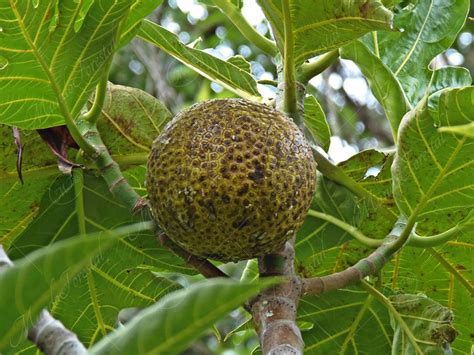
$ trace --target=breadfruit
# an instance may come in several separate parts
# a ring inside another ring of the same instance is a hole
[[[316,175],[315,164],[311,150],[302,133],[292,121],[280,112],[266,105],[241,99],[217,99],[196,104],[178,114],[165,128],[154,142],[147,166],[146,186],[154,217],[160,226],[171,239],[194,255],[224,261],[237,261],[261,256],[276,250],[294,235],[304,220],[314,192]]]

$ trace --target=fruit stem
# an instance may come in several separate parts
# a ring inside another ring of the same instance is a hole
[[[194,268],[200,272],[204,277],[208,278],[223,277],[228,278],[229,276],[222,271],[208,260],[203,258],[200,258],[191,254],[181,247],[173,242],[166,234],[162,233],[158,237],[161,244],[171,250],[175,254],[179,257],[186,261],[186,263]]]

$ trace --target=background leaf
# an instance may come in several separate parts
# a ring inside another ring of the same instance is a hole
[[[37,214],[41,198],[53,181],[55,176],[59,175],[56,158],[51,153],[48,147],[42,141],[41,137],[35,131],[21,131],[21,141],[23,146],[22,173],[25,184],[21,184],[16,171],[17,150],[12,133],[12,127],[0,125],[0,198],[3,207],[0,216],[0,243],[7,248]]]
[[[331,0],[320,3],[309,0],[301,0],[297,1],[290,1],[295,48],[295,64],[299,64],[312,57],[338,48],[358,38],[371,31],[382,30],[390,30],[391,26],[392,14],[377,0],[366,1],[362,0],[350,1],[346,0],[340,1]],[[259,2],[277,37],[283,38],[283,18],[281,0],[263,0]]]
[[[456,330],[452,326],[453,318],[453,313],[447,308],[423,295],[398,294],[390,297],[390,301],[403,318],[406,323],[419,341],[418,345],[424,353],[437,354],[445,354],[446,352],[443,346],[448,345],[454,340],[457,334]],[[409,354],[415,352],[411,343],[406,338],[404,332],[396,323],[392,318],[392,326],[394,329],[394,344],[392,351],[396,353]]]
[[[119,47],[126,45],[137,33],[141,25],[143,19],[159,6],[160,6],[163,0],[135,0],[133,5],[131,6],[126,22],[122,31],[120,40]]]
[[[186,46],[172,33],[160,26],[149,21],[145,20],[139,32],[139,37],[157,46],[183,63],[210,80],[215,81],[241,96],[248,98],[255,98],[259,95],[256,87],[256,83],[253,77],[248,73],[230,62],[226,62],[203,51]]]
[[[167,122],[171,119],[172,115],[160,101],[147,93],[139,89],[119,85],[109,84],[107,91],[106,101],[102,110],[102,113],[97,125],[103,141],[111,154],[120,155],[126,155],[134,153],[148,153],[154,140],[158,135]]]
[[[369,83],[372,92],[384,109],[395,139],[397,134],[399,125],[405,113],[410,110],[410,105],[407,100],[400,84],[393,74],[378,57],[359,41],[355,41],[350,44],[343,47],[340,52],[342,58],[354,61],[359,67]]]
[[[331,134],[329,126],[327,122],[325,114],[321,106],[314,96],[310,95],[304,98],[304,119],[305,125],[308,129],[317,143],[326,151],[329,149],[330,140]]]

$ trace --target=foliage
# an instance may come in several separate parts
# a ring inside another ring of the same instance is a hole
[[[130,206],[116,195],[109,181],[103,181],[104,167],[82,146],[94,133],[95,119],[101,138],[88,148],[109,152],[137,196],[146,197],[144,165],[153,140],[176,111],[188,104],[210,98],[239,96],[272,104],[281,99],[277,86],[282,83],[284,65],[294,63],[297,77],[306,89],[306,95],[293,98],[304,111],[305,134],[322,157],[331,152],[335,135],[352,140],[357,148],[370,147],[337,164],[320,164],[312,207],[295,241],[296,269],[300,277],[324,276],[351,267],[380,244],[400,217],[409,225],[409,240],[377,275],[359,284],[319,295],[305,295],[300,301],[297,318],[308,353],[445,353],[464,354],[470,352],[474,315],[472,307],[473,288],[474,129],[474,89],[468,68],[441,65],[466,22],[469,0],[363,1],[258,0],[266,20],[255,28],[241,14],[247,2],[228,0],[192,2],[208,15],[197,18],[180,11],[176,2],[121,0],[110,4],[105,0],[77,1],[73,0],[21,1],[0,0],[0,201],[0,242],[16,266],[0,272],[0,353],[33,352],[35,347],[22,336],[45,307],[95,353],[114,352],[115,346],[135,352],[156,350],[175,353],[193,348],[218,353],[231,348],[246,354],[255,349],[256,335],[243,310],[233,311],[273,282],[256,281],[256,261],[220,267],[242,281],[204,280],[189,265],[158,243],[146,213],[132,215]],[[331,82],[336,76],[350,78],[347,65],[358,66],[374,97],[374,110],[352,98],[343,84],[337,89]],[[146,308],[124,326],[116,324],[121,309]],[[51,132],[55,126],[63,135],[45,141],[34,131]],[[97,117],[87,116],[97,104],[102,96],[105,101]],[[69,164],[73,175],[63,175],[56,166]],[[17,179],[17,160],[21,161],[22,183]],[[20,139],[13,139],[12,127],[21,129]],[[343,59],[334,62],[336,56],[322,57],[333,50]],[[107,78],[118,83],[140,87],[106,84]],[[163,103],[141,89],[146,89],[163,99]],[[47,145],[62,147],[53,154]],[[363,136],[354,131],[362,123]],[[70,143],[73,137],[82,149]],[[290,28],[291,38],[284,38]]]

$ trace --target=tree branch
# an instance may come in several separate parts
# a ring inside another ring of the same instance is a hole
[[[383,244],[367,257],[359,261],[354,265],[340,272],[325,276],[303,279],[303,294],[319,294],[339,289],[358,282],[366,277],[370,275],[375,275],[391,258],[398,249],[399,241],[403,238],[406,233],[410,233],[411,229],[410,225],[405,220],[405,218],[400,218],[388,236],[384,239]]]
[[[259,268],[261,277],[279,276],[284,276],[287,281],[262,292],[257,297],[250,305],[250,309],[254,320],[254,324],[258,333],[263,354],[302,354],[304,346],[300,331],[296,323],[297,309],[302,289],[301,279],[296,276],[294,268],[294,249],[292,241],[288,241],[280,251],[264,256],[259,259]]]
[[[286,280],[282,283],[261,293],[251,302],[249,307],[254,320],[254,325],[258,333],[263,354],[293,354],[297,355],[303,353],[304,343],[302,339],[301,332],[296,323],[297,310],[302,290],[302,281],[295,273],[294,264],[295,253],[294,248],[294,237],[278,251],[259,258],[259,272],[261,277],[278,276],[283,276]],[[288,0],[284,0],[283,9],[285,21],[285,51],[283,68],[284,76],[282,86],[281,67],[279,67],[279,90],[276,101],[277,108],[285,112],[299,127],[304,132],[305,128],[302,118],[304,91],[304,86],[295,81],[295,70],[293,56],[293,41]]]
[[[32,327],[28,333],[28,339],[36,345],[40,350],[46,354],[55,355],[67,354],[68,355],[79,355],[88,354],[87,350],[81,342],[77,338],[76,334],[65,328],[61,322],[53,318],[49,312],[43,309],[36,324]]]

